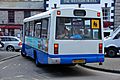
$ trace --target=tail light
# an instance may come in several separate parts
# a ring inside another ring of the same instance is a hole
[[[102,53],[102,49],[103,45],[102,43],[99,43],[99,53]]]
[[[58,44],[54,44],[54,54],[58,54]]]
[[[62,14],[61,13],[58,9],[57,14],[58,15]]]
[[[97,15],[97,17],[100,17],[100,12],[98,12]]]
[[[22,46],[22,42],[20,42],[19,41],[18,46]]]

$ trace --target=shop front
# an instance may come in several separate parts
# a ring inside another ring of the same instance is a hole
[[[13,36],[20,37],[21,29],[22,29],[22,25],[0,25],[0,36]]]

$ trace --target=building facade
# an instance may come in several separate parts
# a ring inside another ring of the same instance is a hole
[[[120,0],[115,0],[115,14],[114,25],[116,29],[120,24]]]
[[[81,4],[81,8],[88,8],[97,10],[102,11],[103,14],[104,26],[105,29],[110,27],[111,26],[115,25],[114,24],[114,7],[115,1],[113,0],[100,0],[100,3],[98,4]],[[63,4],[60,2],[64,0],[46,0],[46,10],[50,10],[50,9],[54,8],[55,4],[57,8],[63,8],[68,7],[66,8],[70,7],[68,8],[74,7],[78,7],[78,4]]]
[[[30,17],[31,16],[42,12],[45,11],[44,6],[44,1],[42,0],[32,0],[34,1],[30,0],[1,0],[0,3],[0,29],[1,35],[7,35],[20,37],[21,30],[23,26],[23,19],[27,17]]]

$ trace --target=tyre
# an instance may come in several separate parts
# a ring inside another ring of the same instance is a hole
[[[6,50],[10,52],[16,51],[15,50],[13,46],[12,46],[7,46]]]
[[[21,49],[18,49],[14,51],[18,52],[21,51],[19,50]]]
[[[39,67],[40,64],[38,60],[37,54],[35,52],[34,57],[36,66]]]
[[[113,57],[117,56],[117,49],[115,48],[108,48],[106,52],[108,57]]]
[[[21,53],[22,57],[26,57],[26,53],[25,55],[21,50]]]

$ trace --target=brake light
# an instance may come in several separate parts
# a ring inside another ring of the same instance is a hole
[[[99,53],[102,53],[102,47],[103,47],[102,43],[99,43]]]
[[[20,42],[19,41],[18,46],[22,46],[22,42]]]
[[[58,44],[54,44],[54,54],[58,54]]]
[[[97,15],[97,17],[100,17],[100,12],[98,12]]]
[[[62,13],[59,11],[57,11],[57,15],[60,15]]]

